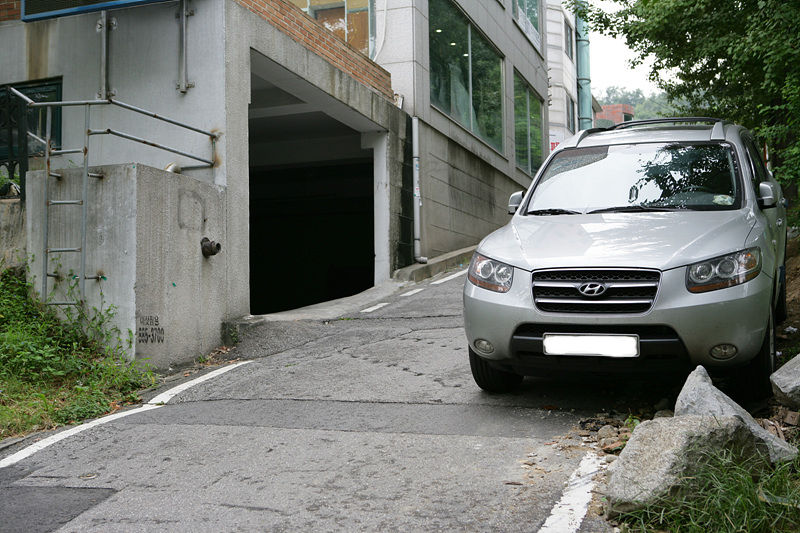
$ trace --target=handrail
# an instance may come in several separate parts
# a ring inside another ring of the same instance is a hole
[[[89,172],[89,142],[92,135],[112,135],[199,161],[202,165],[184,166],[185,169],[213,168],[216,163],[216,141],[220,135],[138,107],[111,99],[52,102],[36,102],[12,87],[9,87],[12,93],[26,104],[26,108],[46,108],[46,135],[44,139],[26,130],[25,139],[29,136],[45,146],[45,155],[46,176],[62,177],[51,172],[51,156],[74,153],[83,153],[83,174],[81,199],[50,201],[49,196],[49,180],[44,180],[44,193],[45,205],[43,225],[43,244],[41,294],[42,299],[46,301],[48,297],[47,284],[48,277],[57,277],[48,272],[49,253],[80,253],[79,291],[82,299],[84,295],[85,279],[100,279],[96,276],[86,276],[86,259],[88,204],[88,177],[101,178],[103,176]],[[90,127],[90,108],[98,105],[113,105],[208,137],[211,143],[211,158],[206,158],[195,155],[188,152],[110,128],[95,130]],[[49,248],[49,220],[48,211],[51,206],[79,205],[81,209],[81,246],[58,248]],[[53,108],[83,106],[85,114],[85,126],[83,132],[84,144],[82,149],[53,149],[52,141]],[[53,305],[68,305],[72,302],[48,302]],[[27,111],[23,111],[23,118],[27,117]]]
[[[27,107],[32,108],[65,107],[111,105],[132,111],[209,137],[212,144],[212,157],[208,159],[193,155],[187,152],[151,141],[109,128],[105,130],[93,130],[93,134],[103,133],[112,134],[150,146],[190,158],[204,163],[210,167],[214,167],[216,145],[215,141],[219,138],[220,134],[202,129],[163,115],[129,104],[109,98],[104,100],[84,100],[53,102],[36,102],[12,87],[9,89],[19,98],[26,102]],[[44,145],[45,141],[29,131],[28,135]]]

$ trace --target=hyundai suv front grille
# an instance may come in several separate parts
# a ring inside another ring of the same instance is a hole
[[[532,288],[535,305],[540,311],[556,313],[579,313],[598,314],[643,313],[650,310],[657,294],[660,280],[660,271],[633,269],[562,269],[535,271],[532,278]]]

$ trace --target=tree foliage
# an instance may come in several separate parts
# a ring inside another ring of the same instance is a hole
[[[650,77],[685,114],[721,117],[739,123],[751,129],[770,146],[773,167],[785,182],[800,182],[800,149],[797,145],[797,132],[800,125],[800,32],[796,30],[800,15],[800,1],[777,0],[610,0],[619,7],[619,11],[609,13],[573,0],[573,6],[585,17],[593,31],[624,39],[629,47],[638,54],[637,64],[648,58],[654,59]]]

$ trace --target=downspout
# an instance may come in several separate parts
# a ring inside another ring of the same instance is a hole
[[[576,16],[577,77],[578,91],[578,125],[580,130],[588,129],[593,127],[593,123],[590,68],[589,29],[584,19],[578,15]],[[585,4],[585,0],[581,0],[580,4]]]
[[[420,216],[422,201],[420,190],[420,163],[419,120],[418,116],[412,116],[412,157],[413,179],[413,186],[414,198],[413,202],[414,236],[414,261],[423,264],[427,263],[428,258],[421,256],[421,223]]]

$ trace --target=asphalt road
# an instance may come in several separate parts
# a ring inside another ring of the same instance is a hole
[[[497,396],[484,393],[471,380],[460,306],[464,275],[449,280],[447,273],[369,302],[364,296],[336,309],[337,318],[320,319],[313,313],[290,313],[250,331],[231,355],[250,362],[184,391],[161,407],[136,413],[70,436],[0,471],[0,532],[67,532],[388,531],[539,531],[562,496],[567,482],[588,451],[574,430],[579,421],[600,411],[636,409],[636,402],[652,405],[661,394],[649,383],[589,380],[577,381],[526,379],[518,393]],[[577,528],[550,531],[611,531],[604,521],[590,512]],[[0,453],[1,458],[19,450],[12,448]]]

